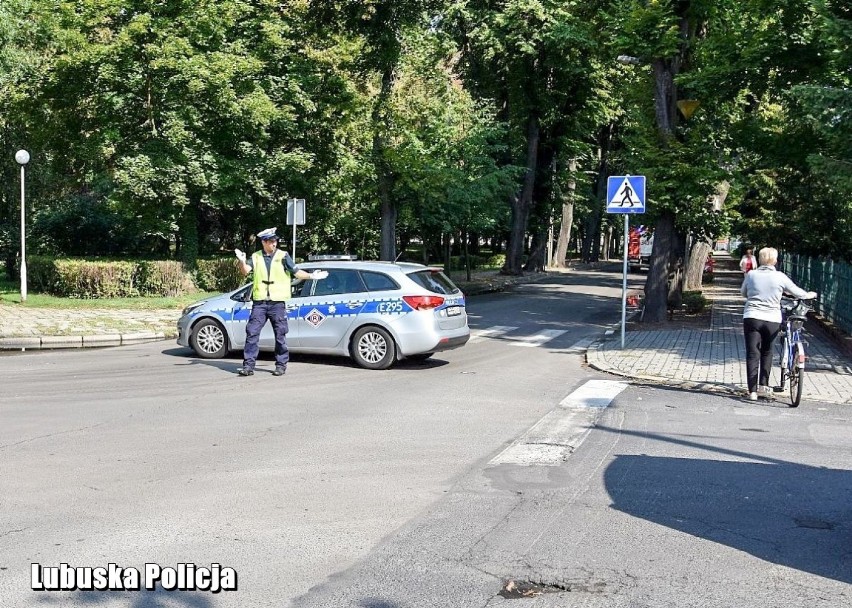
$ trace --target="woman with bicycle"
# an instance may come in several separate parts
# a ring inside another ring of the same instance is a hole
[[[746,299],[743,317],[743,323],[747,356],[746,365],[749,400],[756,401],[759,395],[766,398],[770,396],[769,380],[772,363],[772,346],[782,323],[781,298],[784,293],[803,299],[813,299],[818,295],[814,292],[807,292],[799,288],[787,275],[775,269],[778,259],[778,252],[776,248],[764,247],[758,253],[758,267],[746,275],[742,285],[741,292]]]

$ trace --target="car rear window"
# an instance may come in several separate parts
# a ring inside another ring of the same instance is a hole
[[[371,291],[380,291],[395,290],[399,289],[399,285],[392,279],[388,276],[382,273],[376,272],[362,271],[361,275],[368,290]]]
[[[428,269],[408,274],[408,277],[431,292],[439,294],[450,294],[457,293],[459,289],[444,273],[438,270],[430,270]]]

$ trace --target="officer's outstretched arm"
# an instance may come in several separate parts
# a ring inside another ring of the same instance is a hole
[[[321,280],[327,278],[329,272],[322,270],[315,270],[310,273],[300,269],[296,271],[294,277],[305,280]]]
[[[247,259],[246,254],[239,249],[234,249],[235,255],[238,261],[238,266],[243,275],[247,275],[252,269],[247,263]]]

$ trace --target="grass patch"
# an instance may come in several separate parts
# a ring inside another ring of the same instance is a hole
[[[200,292],[173,297],[143,297],[84,299],[67,298],[28,292],[26,302],[22,303],[20,299],[20,283],[16,281],[10,281],[4,272],[0,278],[0,304],[11,304],[33,308],[80,309],[148,310],[163,309],[181,309],[191,303],[204,298],[219,295],[220,292]]]

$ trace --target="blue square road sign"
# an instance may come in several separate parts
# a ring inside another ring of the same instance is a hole
[[[624,214],[645,213],[646,187],[646,181],[645,176],[631,176],[608,176],[607,199],[607,212]]]

